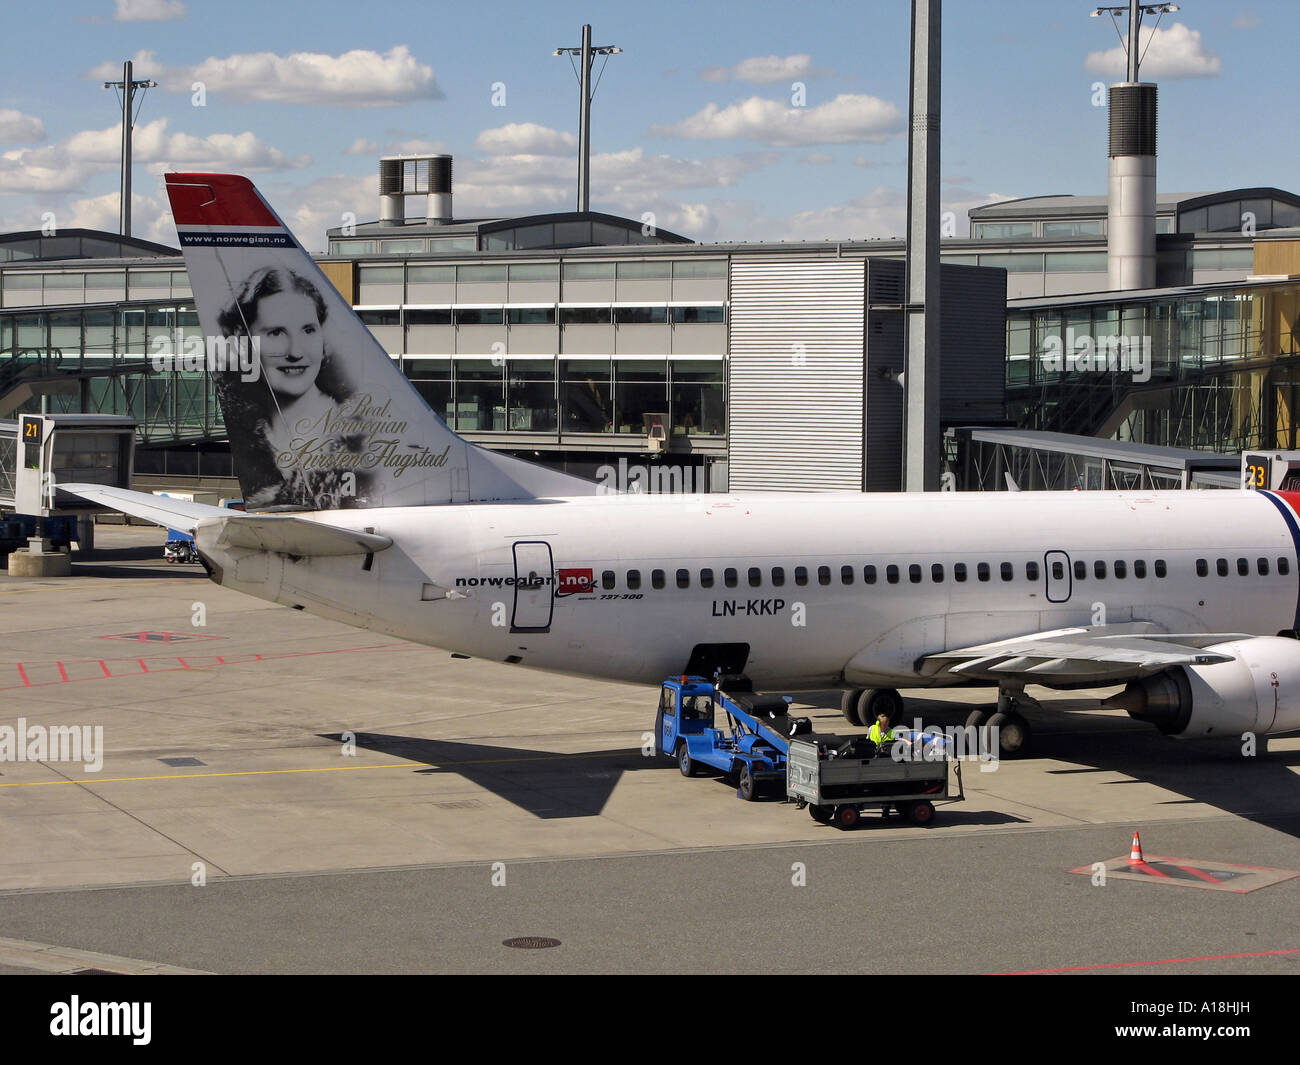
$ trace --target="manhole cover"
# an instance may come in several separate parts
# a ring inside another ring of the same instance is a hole
[[[532,936],[524,936],[507,939],[503,941],[503,945],[514,948],[525,949],[540,949],[561,946],[561,941],[550,937]]]
[[[192,757],[168,757],[158,759],[165,764],[172,767],[181,767],[204,766],[207,764],[196,758]]]
[[[107,975],[114,976],[123,974],[108,970],[93,968],[86,968],[72,971],[65,974],[71,976],[102,975]]]

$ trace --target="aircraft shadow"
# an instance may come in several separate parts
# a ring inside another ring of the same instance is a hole
[[[541,819],[590,817],[600,815],[624,772],[673,768],[666,759],[643,757],[639,748],[569,753],[361,732],[354,733],[357,747],[424,764],[418,773],[454,773]],[[343,743],[342,733],[322,735],[322,739]]]
[[[1261,825],[1300,839],[1300,780],[1292,768],[1300,765],[1300,750],[1277,750],[1242,758],[1240,742],[1216,744],[1170,739],[1150,727],[1118,718],[1099,718],[1048,709],[1026,715],[1035,731],[1032,758],[1048,758],[1074,764],[1077,768],[1048,771],[1059,776],[1112,771],[1133,779],[1099,782],[1098,787],[1117,788],[1142,781],[1184,797],[1163,802],[1168,806],[1203,803]],[[909,698],[909,711],[914,708],[927,724],[963,724],[968,708]]]

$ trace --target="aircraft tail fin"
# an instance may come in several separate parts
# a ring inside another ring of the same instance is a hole
[[[167,173],[167,188],[203,334],[200,352],[193,337],[175,357],[185,368],[207,368],[214,376],[238,478],[249,509],[288,508],[314,510],[497,501],[596,494],[598,485],[473,445],[456,434],[426,403],[343,297],[247,178],[235,175]]]

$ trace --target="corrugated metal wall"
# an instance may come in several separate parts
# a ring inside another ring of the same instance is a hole
[[[858,490],[862,489],[864,325],[866,296],[864,260],[745,255],[732,258],[730,286],[729,481],[730,490]]]

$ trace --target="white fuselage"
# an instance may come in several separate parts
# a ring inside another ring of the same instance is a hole
[[[293,559],[234,549],[214,559],[223,585],[356,626],[478,657],[555,671],[653,684],[683,671],[700,645],[745,645],[743,670],[759,688],[797,691],[840,685],[906,687],[959,682],[957,677],[919,677],[915,666],[922,655],[1058,628],[1143,621],[1169,633],[1230,632],[1269,635],[1297,627],[1297,549],[1289,503],[1263,493],[1178,491],[1145,493],[791,494],[680,496],[600,496],[564,500],[343,511],[306,515],[312,520],[391,537],[393,545],[366,562],[358,556]]]

